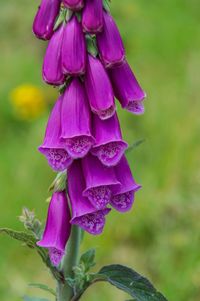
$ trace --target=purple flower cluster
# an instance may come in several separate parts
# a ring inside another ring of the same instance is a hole
[[[49,41],[43,63],[43,78],[48,84],[65,87],[64,91],[55,103],[49,118],[43,143],[38,149],[45,156],[52,169],[58,172],[67,170],[67,191],[55,192],[52,197],[49,208],[46,226],[42,239],[38,244],[49,249],[51,261],[56,265],[60,262],[64,253],[65,247],[70,234],[71,224],[77,225],[86,231],[94,235],[102,233],[104,227],[106,215],[111,211],[111,207],[121,212],[125,212],[131,209],[134,199],[135,193],[141,186],[136,183],[133,177],[127,160],[124,154],[128,144],[123,140],[115,104],[115,96],[123,108],[137,115],[144,112],[143,102],[145,94],[135,77],[126,59],[124,45],[118,29],[111,15],[103,6],[102,0],[42,0],[34,21],[33,30],[37,37]],[[59,11],[60,16],[64,15],[63,21],[59,22]]]

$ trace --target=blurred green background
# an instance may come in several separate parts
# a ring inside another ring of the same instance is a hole
[[[127,51],[127,57],[140,82],[148,94],[145,106],[147,111],[143,117],[136,117],[119,109],[124,136],[130,143],[144,137],[145,142],[128,155],[136,180],[143,185],[143,189],[139,192],[132,212],[124,215],[114,212],[109,216],[103,236],[97,237],[86,235],[82,248],[96,247],[98,265],[118,262],[133,267],[139,272],[149,277],[157,287],[172,301],[200,301],[200,200],[200,144],[199,140],[200,130],[200,74],[200,23],[199,0],[156,0],[152,1],[142,0],[113,0],[111,9],[122,34]],[[54,176],[43,157],[37,151],[37,146],[41,143],[48,114],[48,108],[34,120],[22,120],[13,109],[13,105],[10,101],[10,94],[16,87],[29,83],[42,90],[48,102],[52,102],[56,96],[56,91],[44,85],[41,78],[42,57],[47,43],[37,40],[32,33],[32,21],[39,1],[22,0],[18,1],[11,0],[7,1],[0,0],[1,7],[0,12],[0,64],[1,68],[0,77],[0,199],[1,204],[0,217],[0,227],[23,229],[18,218],[24,205],[35,211],[40,219],[45,220],[47,205],[45,201],[49,196],[47,189]],[[42,282],[53,286],[53,281],[35,253],[4,236],[0,236],[0,301],[18,301],[25,294],[40,296],[49,296],[39,291],[26,287],[29,282]],[[97,284],[83,296],[83,301],[122,300],[128,299],[126,295],[107,285]]]

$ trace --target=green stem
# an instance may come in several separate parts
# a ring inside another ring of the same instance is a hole
[[[62,269],[65,278],[68,277],[73,277],[73,267],[77,265],[78,264],[79,254],[79,249],[81,238],[81,230],[80,228],[76,226],[72,226],[72,229],[70,239],[68,243],[67,251],[65,256],[63,260]],[[69,301],[72,299],[73,295],[73,289],[69,286],[67,282],[64,284],[59,281],[57,287],[57,301]]]

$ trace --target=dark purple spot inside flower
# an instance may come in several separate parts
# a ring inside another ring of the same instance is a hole
[[[110,209],[106,208],[105,210],[101,210],[94,213],[84,215],[75,219],[74,222],[76,224],[86,231],[90,233],[90,234],[97,235],[102,233],[105,223],[105,215],[109,213]]]
[[[66,150],[62,149],[44,149],[43,152],[47,159],[50,166],[56,171],[62,171],[66,169],[71,164],[72,160],[70,156],[69,155]]]
[[[107,144],[103,145],[100,146],[92,149],[92,153],[97,156],[102,163],[107,166],[113,166],[117,164],[120,160],[124,152],[127,147],[127,144],[123,142],[117,141],[119,142],[111,142]]]
[[[143,114],[144,112],[144,108],[143,101],[130,101],[128,105],[126,107],[127,110],[137,115]]]
[[[86,136],[79,136],[81,137],[69,138],[71,139],[66,139],[66,148],[70,156],[74,158],[80,158],[84,157],[87,154],[91,147],[93,143],[93,138]]]
[[[93,206],[99,210],[102,209],[104,209],[109,202],[111,198],[112,193],[109,187],[105,186],[98,186],[100,187],[96,187],[88,189],[85,193],[85,196],[88,197],[89,201],[91,202]]]
[[[126,212],[130,210],[134,201],[134,192],[132,191],[130,191],[125,193],[113,196],[110,202],[111,206],[117,210],[121,212]]]
[[[49,248],[49,256],[51,261],[54,266],[58,266],[61,261],[63,256],[64,256],[64,252],[55,248]]]

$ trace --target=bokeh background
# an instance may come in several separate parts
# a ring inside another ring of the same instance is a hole
[[[139,192],[132,212],[122,215],[114,212],[109,216],[103,236],[97,237],[86,235],[82,248],[96,247],[98,266],[105,264],[118,262],[130,266],[151,279],[158,289],[162,291],[170,300],[183,301],[200,301],[200,199],[200,143],[199,139],[200,133],[200,17],[198,0],[124,0],[113,0],[111,6],[112,12],[118,24],[126,46],[128,59],[140,82],[148,94],[145,115],[140,117],[134,116],[119,109],[123,129],[124,137],[131,143],[144,137],[145,142],[131,152],[128,157],[137,181],[143,185],[143,189]],[[16,1],[12,0],[6,1],[0,0],[0,67],[0,207],[0,226],[14,228],[19,230],[23,228],[18,219],[24,205],[35,211],[40,219],[45,220],[47,205],[46,200],[49,196],[47,189],[54,177],[44,158],[37,151],[37,146],[41,143],[50,107],[57,95],[55,89],[48,87],[42,83],[41,73],[42,59],[47,43],[38,40],[33,36],[31,28],[34,15],[39,1],[24,0]],[[27,284],[31,282],[40,282],[53,286],[53,281],[35,253],[6,237],[0,236],[0,301],[18,301],[25,294],[40,296],[49,296],[37,290],[28,288]],[[123,300],[128,299],[126,295],[107,285],[97,284],[85,294],[82,301]]]

